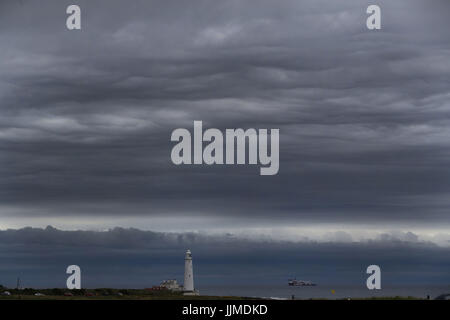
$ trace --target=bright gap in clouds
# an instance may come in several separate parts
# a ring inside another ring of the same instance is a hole
[[[62,230],[81,230],[104,231],[117,227],[128,228],[134,228],[145,231],[181,233],[196,233],[208,235],[229,235],[240,239],[244,239],[303,242],[326,242],[341,243],[379,241],[408,242],[417,244],[426,242],[440,246],[450,247],[450,233],[448,227],[405,225],[395,225],[387,226],[379,224],[365,225],[361,224],[325,223],[304,223],[296,225],[291,223],[287,225],[282,223],[276,224],[272,223],[255,225],[250,221],[240,222],[238,227],[232,220],[234,219],[194,217],[154,217],[146,218],[140,217],[108,218],[110,219],[92,217],[88,219],[72,218],[65,217],[31,218],[22,219],[12,218],[3,218],[0,230],[11,229],[19,229],[25,227],[44,228],[49,225]]]

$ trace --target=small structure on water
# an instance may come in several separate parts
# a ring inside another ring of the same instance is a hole
[[[289,279],[288,281],[288,285],[291,286],[316,286],[316,284],[310,281],[308,281],[298,280],[294,278],[295,279]]]

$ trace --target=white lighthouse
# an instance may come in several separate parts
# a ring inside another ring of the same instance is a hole
[[[184,281],[184,285],[183,289],[185,293],[194,293],[194,287],[193,270],[192,259],[192,255],[190,250],[186,250],[185,261],[185,266]]]

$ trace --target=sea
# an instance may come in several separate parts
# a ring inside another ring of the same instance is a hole
[[[428,298],[433,299],[442,294],[450,294],[450,285],[446,285],[438,286],[434,285],[410,286],[401,286],[383,287],[378,290],[370,290],[363,286],[337,285],[320,285],[314,286],[292,287],[286,285],[230,285],[215,285],[203,286],[199,288],[201,295],[220,296],[232,296],[279,299],[343,299],[360,298],[383,297],[394,297],[399,296],[403,297]]]

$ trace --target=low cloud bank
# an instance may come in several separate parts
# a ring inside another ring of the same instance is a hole
[[[363,242],[330,241],[326,242],[306,241],[296,242],[255,239],[244,239],[230,235],[210,235],[191,233],[165,233],[118,228],[105,231],[64,231],[48,227],[44,229],[30,228],[0,231],[0,284],[14,286],[18,276],[25,287],[64,287],[66,278],[65,269],[68,265],[77,264],[82,268],[82,286],[87,287],[149,287],[167,278],[182,279],[184,253],[187,248],[193,250],[196,282],[198,286],[220,284],[283,284],[288,277],[297,276],[313,280],[322,284],[365,284],[365,268],[371,264],[378,264],[382,268],[384,285],[448,284],[450,280],[450,248],[438,246],[432,243],[419,241],[410,234],[411,241],[390,236]]]

